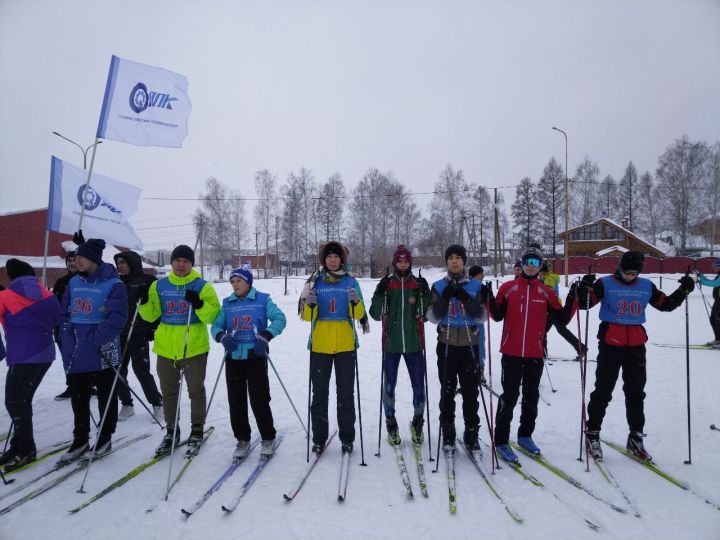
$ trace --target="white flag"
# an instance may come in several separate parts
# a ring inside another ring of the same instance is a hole
[[[70,234],[76,232],[83,201],[85,206],[84,219],[82,229],[85,238],[101,238],[113,245],[142,250],[143,244],[127,220],[136,213],[140,189],[136,187],[109,177],[94,173],[92,186],[86,188],[86,171],[63,161],[53,156],[51,162],[51,172],[48,211],[47,230]]]
[[[183,140],[187,134],[187,122],[192,105],[187,94],[188,82],[186,77],[158,67],[150,66],[118,58],[113,54],[110,67],[97,133],[98,138],[114,140],[144,146],[181,147]]]

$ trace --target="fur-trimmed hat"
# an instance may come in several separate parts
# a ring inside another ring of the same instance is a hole
[[[337,241],[328,241],[328,242],[321,244],[318,251],[318,258],[321,265],[325,268],[325,260],[328,255],[334,254],[340,257],[341,260],[340,269],[344,267],[348,260],[348,252],[347,248]]]

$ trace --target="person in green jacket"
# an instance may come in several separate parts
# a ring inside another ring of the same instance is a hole
[[[202,444],[205,418],[206,394],[204,383],[209,349],[209,339],[207,325],[213,323],[220,310],[220,304],[212,285],[201,278],[199,273],[194,269],[194,252],[188,245],[178,245],[171,254],[172,271],[167,277],[152,283],[146,294],[141,295],[140,317],[148,322],[161,321],[155,333],[153,350],[157,355],[157,373],[160,381],[167,432],[157,450],[158,454],[170,452],[175,432],[175,445],[180,439],[180,428],[175,429],[177,404],[179,397],[181,368],[185,379],[191,404],[191,431],[188,443],[188,455],[196,454]]]
[[[425,365],[423,352],[424,348],[424,322],[423,315],[430,299],[429,287],[425,279],[412,274],[412,255],[405,246],[399,245],[395,251],[392,260],[394,272],[380,280],[373,295],[370,310],[370,314],[373,319],[383,321],[383,400],[389,444],[396,445],[401,443],[398,425],[395,415],[395,388],[397,380],[400,357],[404,357],[413,390],[413,404],[414,414],[411,425],[411,434],[414,443],[419,444],[423,442],[424,411],[426,396],[424,383]]]

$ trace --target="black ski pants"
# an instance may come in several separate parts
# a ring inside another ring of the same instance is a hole
[[[712,306],[710,316],[710,320],[711,326],[713,330],[714,336],[714,340],[720,340],[720,298],[719,300],[715,300]]]
[[[150,371],[150,357],[149,342],[145,340],[138,340],[132,339],[128,346],[125,340],[121,341],[121,350],[125,351],[120,370],[120,374],[127,383],[118,382],[118,396],[122,405],[131,406],[133,405],[132,395],[129,388],[128,373],[128,368],[131,361],[132,363],[132,369],[142,388],[144,394],[151,406],[158,406],[162,404],[162,398],[157,386],[154,378]]]
[[[45,363],[38,363],[20,364],[9,366],[5,386],[5,406],[12,420],[14,432],[11,445],[17,456],[24,456],[36,450],[33,434],[33,416],[32,401],[35,393],[51,364],[49,361]]]
[[[312,439],[314,444],[324,444],[328,437],[329,426],[328,413],[328,399],[330,378],[334,364],[335,371],[337,402],[337,415],[340,443],[353,443],[355,438],[355,412],[354,397],[356,350],[331,354],[310,352],[310,363],[312,394],[311,410],[312,428]]]
[[[480,421],[478,413],[479,407],[479,384],[478,373],[479,365],[476,357],[477,351],[472,349],[477,345],[463,346],[452,346],[438,341],[436,349],[437,357],[438,375],[441,386],[440,411],[440,423],[442,428],[444,442],[454,445],[455,433],[455,395],[459,382],[462,399],[462,408],[466,435],[477,437],[479,430]]]
[[[74,426],[73,435],[76,440],[88,441],[90,432],[90,404],[91,390],[93,386],[97,388],[98,408],[98,422],[100,422],[106,407],[108,407],[108,413],[98,439],[104,441],[110,439],[116,428],[118,412],[117,387],[111,396],[111,391],[116,372],[112,367],[98,371],[68,374],[71,392],[71,401],[74,417]]]
[[[518,400],[522,385],[522,394],[520,424],[517,433],[519,437],[530,437],[534,431],[538,411],[539,385],[544,365],[543,358],[529,358],[503,355],[501,359],[502,371],[501,380],[503,392],[498,401],[498,409],[496,414],[495,445],[507,444],[509,441],[510,429],[514,408]]]
[[[251,429],[248,417],[248,397],[262,440],[273,440],[276,434],[270,404],[271,398],[269,388],[268,367],[266,358],[258,357],[251,352],[248,359],[242,360],[233,360],[228,353],[225,357],[225,370],[231,426],[235,437],[238,441],[249,441],[251,436]]]
[[[595,390],[589,396],[587,430],[599,431],[608,405],[612,398],[612,394],[621,368],[622,369],[623,389],[625,396],[626,414],[629,430],[642,432],[645,424],[644,407],[646,377],[646,350],[644,345],[629,347],[615,347],[600,341],[596,372]]]

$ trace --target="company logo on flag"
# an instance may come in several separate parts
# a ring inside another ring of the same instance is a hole
[[[110,67],[97,133],[97,138],[110,139],[142,146],[180,147],[187,133],[187,122],[192,105],[187,94],[188,80],[184,76],[156,67],[121,59],[113,55]]]
[[[51,162],[51,172],[48,211],[47,230],[70,234],[76,232],[82,205],[85,209],[82,228],[85,237],[103,238],[107,243],[142,250],[143,244],[129,223],[129,219],[135,214],[141,190],[134,186],[100,174],[94,173],[92,177],[93,187],[86,187],[86,171],[63,161],[53,156]]]

